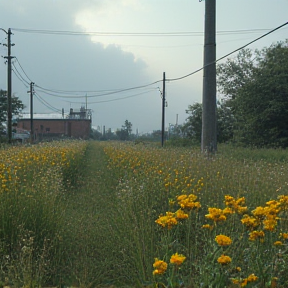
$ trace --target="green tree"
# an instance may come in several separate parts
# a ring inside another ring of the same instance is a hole
[[[116,132],[116,134],[120,140],[124,141],[129,140],[130,137],[132,132],[132,123],[127,120],[125,120],[124,124],[120,130],[118,129]]]
[[[217,72],[218,90],[224,97],[226,101],[225,105],[230,108],[234,120],[233,125],[234,139],[247,145],[260,146],[269,146],[288,147],[288,83],[287,79],[288,71],[288,40],[284,42],[279,42],[261,50],[255,50],[253,54],[250,50],[242,50],[234,60],[229,60],[225,63],[218,65]]]
[[[186,138],[192,139],[197,142],[201,143],[202,123],[202,104],[198,103],[194,103],[193,105],[189,105],[187,111],[186,109],[186,113],[189,115],[185,122],[181,128],[183,137]]]
[[[0,92],[0,132],[2,133],[4,128],[3,123],[5,123],[7,120],[7,104],[8,106],[7,99],[7,91],[5,91],[1,89]],[[12,115],[19,115],[19,114],[22,110],[24,107],[24,106],[21,100],[19,100],[19,98],[14,95],[13,95],[11,100],[12,106]]]
[[[188,138],[192,140],[196,143],[201,143],[202,121],[202,103],[194,103],[193,105],[189,105],[186,111],[189,115],[184,124],[180,128],[181,131],[184,138]],[[216,113],[217,119],[217,141],[220,143],[226,142],[232,139],[233,135],[233,129],[234,117],[229,106],[227,105],[225,101],[217,101],[217,109]]]
[[[237,107],[239,112],[238,115],[239,122],[238,129],[238,135],[243,143],[258,146],[269,146],[288,147],[288,76],[288,40],[271,46],[262,50],[261,57],[251,79],[239,91],[235,103],[235,107]]]

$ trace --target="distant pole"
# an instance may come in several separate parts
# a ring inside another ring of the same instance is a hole
[[[204,152],[213,153],[217,151],[216,117],[216,49],[216,0],[205,0],[205,24],[204,57],[204,67],[203,88],[202,103],[203,107],[202,118],[202,128],[201,151]]]
[[[10,28],[9,27],[8,32],[1,28],[7,35],[7,41],[8,55],[9,56],[3,57],[7,59],[7,118],[8,138],[8,143],[12,143],[12,74],[11,61],[13,57],[11,55],[11,46],[15,45],[13,44],[11,44],[11,35],[12,33]]]
[[[165,126],[165,83],[166,81],[165,72],[163,72],[163,84],[162,101],[162,126],[161,141],[161,145],[162,147],[164,146],[164,142]]]
[[[30,126],[31,130],[30,139],[32,145],[34,141],[34,131],[33,114],[33,100],[34,88],[34,84],[32,81],[30,84],[30,92],[29,90],[30,94]]]

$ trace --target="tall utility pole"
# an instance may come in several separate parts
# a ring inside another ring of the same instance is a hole
[[[30,133],[30,140],[32,145],[34,141],[34,131],[33,114],[33,102],[34,88],[34,84],[32,81],[30,84],[30,91],[28,91],[28,93],[30,92],[30,129],[31,127],[30,131],[31,135]]]
[[[164,144],[165,127],[165,83],[166,81],[165,72],[163,72],[163,84],[162,101],[162,122],[161,139],[161,145],[163,148]]]
[[[216,117],[216,49],[216,0],[205,0],[205,24],[204,57],[204,65],[203,90],[202,103],[203,107],[202,118],[202,128],[201,151],[203,152],[214,153],[217,149]]]
[[[1,28],[7,35],[7,40],[8,56],[3,57],[7,59],[7,121],[8,139],[8,143],[12,143],[12,74],[11,61],[13,57],[11,55],[11,46],[14,46],[14,44],[11,44],[11,35],[12,33],[10,28],[9,27],[8,32]]]

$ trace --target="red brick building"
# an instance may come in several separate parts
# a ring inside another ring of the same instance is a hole
[[[91,128],[91,119],[33,119],[34,135],[34,139],[39,140],[50,138],[67,137],[79,138],[84,139],[88,139],[90,134]],[[31,131],[31,119],[19,119],[17,124],[17,128]]]

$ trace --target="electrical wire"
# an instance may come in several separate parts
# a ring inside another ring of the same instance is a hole
[[[29,82],[26,80],[24,78],[18,70],[16,66],[15,66],[13,62],[12,65],[14,68],[13,70],[15,75],[19,78],[17,79],[21,78],[21,80],[24,84],[25,81],[25,84],[29,85]],[[16,71],[17,73],[19,75],[16,75]]]
[[[25,71],[20,63],[18,58],[17,57],[13,57],[17,60],[17,62],[19,65],[21,69],[27,78],[30,82],[33,82],[29,77]]]
[[[61,113],[63,112],[59,109],[53,106],[43,99],[38,93],[34,93],[35,97],[45,106],[49,109],[55,112],[59,112]]]
[[[205,32],[189,31],[167,32],[108,32],[92,31],[84,32],[78,31],[56,30],[32,29],[15,28],[11,28],[11,30],[24,33],[29,33],[46,34],[55,35],[78,36],[134,36],[149,37],[154,36],[159,37],[183,36],[187,37],[196,36],[203,36]],[[219,35],[243,34],[260,33],[264,31],[268,31],[272,29],[242,29],[238,30],[229,30],[217,31],[216,34]]]
[[[119,93],[121,93],[129,91],[136,89],[140,89],[140,88],[132,88],[134,89],[129,88],[128,89],[116,90],[115,91],[101,94],[93,95],[83,95],[83,94],[79,96],[71,95],[63,95],[55,94],[39,90],[43,93],[50,96],[58,98],[85,98],[91,98],[107,96]],[[159,88],[149,88],[145,90],[149,90],[148,92],[152,91]]]
[[[125,99],[131,98],[145,94],[149,93],[150,92],[152,91],[146,91],[144,92],[143,92],[127,96],[117,98],[108,100],[98,101],[94,102],[90,102],[87,104],[94,104],[103,103],[112,102]],[[82,104],[84,102],[78,102],[64,101],[70,103]]]
[[[18,77],[18,75],[14,70],[13,68],[12,71],[16,77],[17,77],[20,82],[22,82],[22,83],[26,88],[30,87],[22,80],[22,77],[21,79],[19,75]]]
[[[172,79],[166,79],[166,81],[174,81],[183,79],[197,73],[198,72],[211,65],[216,63],[233,54],[245,48],[255,42],[278,30],[288,24],[288,22],[285,23],[273,29],[259,37],[240,47],[225,55],[212,62],[207,64],[191,73],[188,74],[181,77],[176,78]]]

